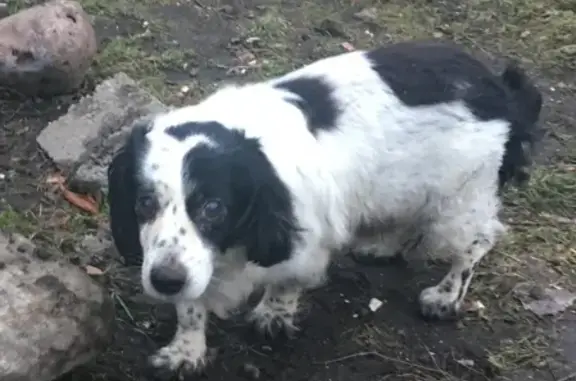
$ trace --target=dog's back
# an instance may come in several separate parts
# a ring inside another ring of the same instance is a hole
[[[276,88],[284,90],[307,117],[307,128],[317,141],[313,146],[302,145],[299,157],[315,157],[322,165],[323,173],[338,185],[337,197],[321,197],[345,204],[325,207],[334,226],[338,225],[336,216],[345,215],[347,219],[342,224],[364,224],[374,220],[408,220],[427,207],[436,214],[440,200],[455,197],[460,191],[462,197],[476,197],[466,194],[466,188],[496,188],[511,180],[520,180],[529,163],[529,153],[525,146],[533,143],[541,102],[540,94],[524,73],[516,66],[509,66],[503,75],[496,75],[483,64],[456,45],[433,41],[400,43],[370,51],[357,51],[321,60],[269,82]]]

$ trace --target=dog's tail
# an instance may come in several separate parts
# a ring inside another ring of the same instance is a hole
[[[511,123],[509,137],[505,147],[505,152],[502,165],[499,172],[500,189],[510,182],[520,185],[528,181],[530,177],[529,171],[532,161],[532,151],[535,144],[542,136],[542,130],[538,123],[543,102],[541,93],[522,68],[514,62],[510,62],[500,77],[503,83],[511,94],[510,105],[510,119]]]

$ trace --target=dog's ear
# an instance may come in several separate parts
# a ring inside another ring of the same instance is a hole
[[[276,174],[273,168],[267,161],[254,161],[248,172],[252,173],[247,176],[251,181],[251,195],[248,200],[246,213],[247,219],[240,238],[246,249],[246,256],[249,261],[263,267],[270,267],[289,259],[292,254],[299,230],[294,214],[291,195],[286,187]]]
[[[109,209],[110,226],[114,243],[118,251],[128,266],[137,266],[141,264],[143,255],[139,237],[139,228],[134,207],[136,199],[135,159],[137,159],[135,143],[139,142],[138,136],[143,136],[144,122],[139,122],[134,125],[132,132],[124,146],[114,156],[107,170],[108,184],[108,193],[107,198]]]
[[[251,225],[246,231],[245,243],[247,259],[251,262],[263,267],[270,267],[289,259],[292,253],[294,241],[298,230],[294,224],[292,216],[291,207],[287,210],[285,201],[280,195],[274,194],[273,190],[269,189],[260,189],[256,195],[250,214]]]

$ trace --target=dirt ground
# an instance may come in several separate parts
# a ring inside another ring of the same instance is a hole
[[[555,286],[574,291],[576,280],[576,145],[574,138],[576,37],[576,2],[572,0],[472,0],[462,3],[439,0],[235,0],[80,0],[93,17],[101,47],[83,92],[89,92],[95,83],[118,71],[126,71],[164,101],[176,105],[193,103],[224,81],[257,79],[279,74],[309,61],[346,50],[346,42],[359,49],[411,38],[445,38],[460,42],[498,69],[504,57],[519,58],[538,82],[547,98],[543,119],[547,132],[529,188],[506,194],[505,220],[510,224],[510,234],[485,261],[474,281],[468,298],[471,305],[480,301],[485,308],[470,312],[459,322],[429,323],[418,317],[416,299],[420,290],[443,275],[437,267],[414,268],[398,262],[384,266],[363,266],[346,260],[333,266],[329,284],[307,296],[298,335],[294,340],[268,342],[255,336],[249,327],[237,322],[214,322],[210,328],[210,343],[220,349],[216,361],[199,379],[228,381],[257,379],[283,381],[509,380],[576,381],[576,315],[570,310],[542,319],[523,307],[542,288]],[[91,252],[81,245],[86,235],[99,232],[106,223],[106,214],[88,216],[66,204],[59,195],[48,190],[44,180],[54,168],[35,144],[35,138],[46,123],[60,116],[79,94],[46,100],[0,99],[0,228],[25,233],[37,242],[46,256],[64,256],[77,265],[90,264],[107,271],[99,278],[110,290],[118,309],[117,328],[113,344],[96,360],[72,372],[60,381],[146,381],[146,356],[169,340],[175,328],[172,308],[145,303],[138,295],[137,269],[123,268],[113,251]],[[11,11],[32,5],[34,1],[8,0]],[[382,299],[384,306],[374,313],[367,308],[370,298]],[[531,288],[527,296],[517,290]]]

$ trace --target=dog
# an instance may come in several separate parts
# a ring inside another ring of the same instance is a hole
[[[362,256],[447,259],[452,265],[442,281],[421,291],[419,303],[423,317],[441,319],[452,317],[460,310],[476,266],[507,230],[498,217],[501,190],[509,184],[522,185],[529,179],[532,147],[538,140],[542,94],[520,66],[512,62],[498,76],[456,44],[439,41],[407,41],[372,50],[349,52],[320,60],[279,77],[256,83],[225,85],[198,103],[140,120],[134,126],[124,146],[115,155],[108,169],[110,225],[116,247],[128,263],[141,264],[142,285],[147,294],[175,305],[179,322],[173,340],[149,358],[153,367],[165,373],[185,375],[203,368],[208,357],[205,330],[209,313],[225,319],[257,290],[264,290],[261,300],[246,317],[263,333],[294,332],[300,294],[323,283],[327,267],[336,255],[350,251]]]

